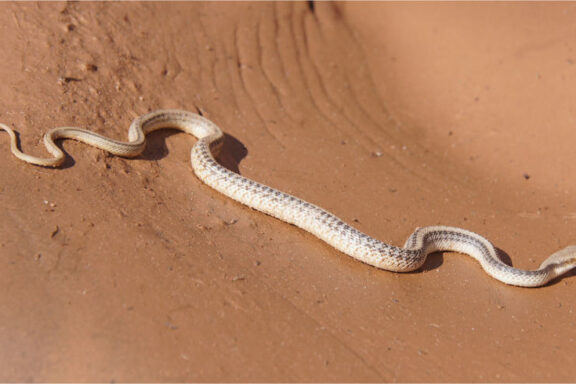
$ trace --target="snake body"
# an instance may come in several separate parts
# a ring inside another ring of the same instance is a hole
[[[144,150],[147,133],[164,128],[174,128],[195,136],[198,140],[191,150],[191,165],[198,178],[211,187],[231,198],[252,208],[304,229],[347,255],[375,267],[396,272],[406,272],[415,270],[421,267],[430,253],[440,251],[452,251],[468,254],[478,261],[487,274],[506,284],[525,287],[538,287],[576,267],[576,246],[570,246],[555,253],[543,262],[538,270],[531,271],[514,268],[502,262],[495,247],[485,238],[473,232],[460,228],[444,226],[433,226],[418,228],[410,235],[403,247],[396,247],[373,238],[361,232],[324,209],[291,195],[244,177],[225,168],[216,161],[213,154],[219,151],[224,137],[221,129],[211,121],[194,113],[177,110],[158,110],[137,118],[131,125],[128,134],[129,142],[120,142],[89,131],[74,127],[63,127],[52,129],[44,135],[45,148],[55,157],[42,158],[24,154],[18,148],[16,135],[10,127],[0,123],[0,127],[10,135],[12,153],[23,161],[40,166],[57,167],[64,161],[65,155],[55,142],[59,139],[73,139],[123,157],[136,157]]]

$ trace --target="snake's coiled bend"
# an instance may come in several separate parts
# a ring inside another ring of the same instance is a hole
[[[44,143],[53,158],[41,158],[24,154],[18,149],[16,136],[13,130],[4,124],[0,125],[11,137],[11,152],[23,161],[40,166],[57,167],[64,161],[65,155],[54,141],[60,139],[73,139],[123,157],[136,157],[143,151],[145,146],[145,136],[150,132],[164,128],[173,128],[181,130],[198,138],[191,152],[191,161],[195,174],[206,184],[235,200],[255,209],[297,226],[313,234],[344,253],[373,266],[390,271],[401,272],[413,271],[422,266],[428,254],[438,251],[453,251],[467,254],[476,259],[490,276],[507,284],[525,287],[539,287],[576,266],[576,246],[570,246],[553,254],[543,262],[538,270],[530,271],[514,268],[501,261],[495,248],[487,239],[475,233],[455,227],[439,226],[417,228],[402,248],[390,245],[364,234],[318,206],[244,177],[225,168],[214,159],[212,151],[219,151],[223,138],[223,133],[217,125],[199,115],[180,110],[159,110],[135,119],[128,131],[129,142],[120,142],[89,131],[73,127],[63,127],[50,130],[44,135]]]

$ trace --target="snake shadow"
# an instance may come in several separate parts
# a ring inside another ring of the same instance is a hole
[[[451,254],[457,252],[443,251],[438,251],[429,254],[424,264],[417,270],[410,272],[415,274],[427,272],[431,271],[440,267],[444,263],[444,254]],[[506,252],[501,249],[496,247],[496,251],[501,261],[510,266],[513,266],[512,261],[510,257]],[[467,255],[461,254],[465,257],[471,258],[472,257]],[[482,267],[477,263],[479,268]]]
[[[567,272],[553,279],[546,284],[539,288],[555,285],[565,278],[571,277],[576,275],[576,269]],[[499,248],[496,248],[499,257],[502,261],[510,266],[514,266],[512,261],[510,257],[506,252]]]
[[[170,153],[166,144],[166,139],[176,134],[183,134],[183,132],[176,129],[162,129],[148,134],[146,138],[146,145],[144,151],[135,158],[144,160],[155,161],[165,158]],[[215,156],[219,163],[231,171],[240,174],[239,165],[242,160],[247,156],[248,152],[247,148],[237,139],[234,136],[224,133],[224,141],[220,153]],[[76,163],[74,156],[75,148],[70,151],[71,148],[67,145],[68,140],[58,140],[57,145],[65,154],[64,161],[54,170],[65,170],[73,167]],[[89,150],[98,151],[105,157],[123,157],[114,155],[106,151],[88,146]],[[15,131],[18,149],[22,149],[20,137],[20,133]],[[191,149],[196,140],[192,138]],[[79,143],[80,146],[86,146],[82,143]]]
[[[444,251],[432,252],[434,253],[429,254],[425,262],[422,267],[417,270],[409,272],[407,273],[413,274],[417,274],[431,271],[435,269],[440,267],[443,263],[445,254],[455,252]],[[556,285],[564,279],[569,277],[576,276],[576,268],[562,275],[555,278],[543,286],[539,288]],[[512,267],[514,266],[511,258],[508,253],[501,249],[496,246],[496,251],[501,261],[506,264]],[[477,261],[476,263],[479,269],[481,269],[481,267]],[[468,254],[463,256],[471,258]],[[518,288],[517,286],[512,288]]]
[[[430,253],[421,267],[414,271],[407,273],[421,273],[428,272],[440,267],[444,262],[444,255],[448,253],[449,254],[455,254],[458,252],[442,251],[434,252]],[[496,252],[498,253],[498,256],[503,263],[507,264],[512,267],[512,260],[509,255],[500,248],[496,248]],[[465,257],[473,259],[471,256],[461,254]],[[477,261],[478,268],[482,268]]]
[[[66,140],[58,140],[57,145],[65,154],[64,161],[59,166],[55,168],[44,166],[38,166],[41,168],[47,168],[55,170],[55,171],[67,169],[72,167],[77,163],[70,154],[69,150],[64,147]],[[13,131],[16,137],[17,143],[17,148],[27,154],[29,154],[25,151],[23,151],[22,145],[21,134],[17,131]],[[38,157],[43,155],[37,155],[31,154]],[[83,145],[85,144],[80,144]]]
[[[248,150],[240,141],[233,136],[225,133],[222,149],[215,157],[219,163],[231,171],[240,174],[239,165],[242,160],[248,155]],[[166,144],[167,138],[177,134],[182,134],[181,131],[174,129],[165,129],[152,132],[147,136],[147,145],[142,153],[138,158],[146,160],[155,161],[165,158],[170,153]],[[191,149],[197,139],[192,139]]]

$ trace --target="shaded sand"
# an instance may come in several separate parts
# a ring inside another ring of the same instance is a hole
[[[232,170],[323,206],[375,237],[400,246],[416,226],[441,224],[459,226],[481,233],[505,251],[516,267],[535,269],[551,252],[576,241],[575,161],[576,120],[576,8],[574,4],[358,4],[174,3],[68,4],[1,3],[0,8],[0,101],[0,120],[19,130],[24,151],[42,154],[41,134],[50,127],[79,124],[115,138],[124,138],[132,118],[158,108],[197,110],[220,125],[229,134],[221,161]],[[434,254],[421,271],[405,275],[380,271],[349,258],[304,232],[235,203],[202,184],[191,172],[188,153],[195,139],[168,131],[151,135],[148,149],[140,159],[121,159],[69,140],[62,145],[72,156],[61,170],[42,169],[23,164],[9,154],[7,135],[0,135],[0,210],[0,381],[571,381],[576,376],[574,295],[576,280],[570,276],[541,289],[511,288],[488,277],[474,260],[458,254]]]

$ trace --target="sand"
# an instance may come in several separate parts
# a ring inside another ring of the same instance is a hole
[[[438,224],[460,226],[482,234],[504,251],[513,266],[534,269],[551,253],[576,241],[575,161],[576,83],[576,5],[569,3],[432,3],[1,3],[0,8],[0,101],[0,120],[18,130],[25,152],[43,154],[42,135],[49,128],[65,125],[82,126],[121,140],[133,118],[161,107],[198,111],[221,126],[228,133],[221,162],[232,170],[322,206],[371,235],[400,246],[415,227]],[[541,289],[514,288],[493,280],[468,256],[449,253],[432,255],[422,270],[407,275],[380,271],[340,253],[305,232],[235,203],[202,184],[192,173],[188,159],[193,137],[167,131],[152,134],[146,152],[137,159],[122,159],[72,141],[62,143],[70,157],[62,168],[54,170],[25,165],[8,152],[8,136],[2,133],[0,139],[0,381],[570,381],[575,378],[575,280],[572,274]]]

